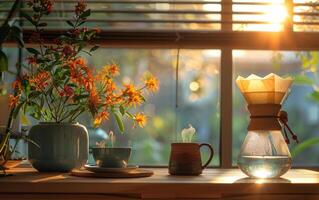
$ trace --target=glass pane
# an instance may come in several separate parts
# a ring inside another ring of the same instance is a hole
[[[213,165],[219,165],[219,135],[220,113],[219,109],[220,87],[220,78],[219,74],[220,68],[220,50],[182,50],[181,52],[179,72],[179,79],[177,113],[177,132],[179,133],[184,128],[188,127],[188,124],[192,124],[196,128],[197,132],[196,141],[200,142],[204,142],[212,144],[215,151],[215,155],[213,161]],[[208,152],[206,148],[203,152],[203,162],[208,158]]]
[[[319,81],[318,76],[319,56],[319,52],[305,52],[283,51],[278,52],[272,51],[257,51],[233,50],[234,72],[233,81],[240,75],[245,77],[253,73],[257,75],[263,76],[273,72],[282,76],[291,76],[297,79],[294,83],[287,101],[283,104],[283,110],[287,111],[289,115],[289,124],[292,130],[297,134],[300,141],[306,143],[310,141],[318,144],[319,114],[319,98],[318,87]],[[249,119],[249,114],[246,110],[246,104],[241,94],[234,81],[233,88],[233,164],[235,165],[237,161],[237,156],[242,143],[247,132],[247,127]],[[293,156],[293,166],[307,166],[319,165],[319,145],[314,145],[304,150],[300,149],[301,145],[297,145],[291,140],[289,147]]]
[[[132,128],[132,123],[129,121],[125,121],[126,131],[121,135],[113,118],[110,121],[103,123],[101,128],[106,132],[113,131],[116,136],[115,146],[131,146],[133,151],[130,163],[138,165],[168,165],[171,142],[181,142],[179,134],[183,128],[188,128],[189,123],[198,131],[193,142],[203,142],[212,144],[215,151],[215,155],[211,165],[219,165],[219,126],[220,122],[219,113],[219,88],[220,50],[192,50],[184,49],[180,50],[180,56],[178,70],[178,82],[176,80],[176,73],[177,49],[119,49],[101,48],[94,52],[92,57],[85,55],[89,66],[93,67],[97,70],[112,61],[118,64],[121,70],[121,75],[118,81],[139,83],[143,74],[148,71],[157,76],[160,82],[160,88],[159,92],[150,95],[146,95],[147,101],[141,108],[136,108],[136,110],[144,112],[149,117],[148,122],[145,128]],[[92,126],[89,116],[84,116],[78,121],[88,127]],[[205,149],[201,150],[203,155],[202,159],[204,163],[208,156],[208,151]],[[176,94],[176,83],[178,83],[178,90]]]
[[[15,74],[17,71],[16,65],[18,61],[18,53],[19,49],[16,47],[12,46],[10,47],[6,47],[2,48],[2,50],[6,55],[8,59],[8,68],[10,72],[11,73],[5,72],[3,73],[1,77],[0,88],[0,114],[1,112],[0,119],[0,131],[2,134],[5,130],[9,116],[10,109],[9,108],[9,95],[12,91],[11,90],[11,84],[15,79]],[[13,155],[13,158],[25,158],[27,157],[26,152],[27,146],[25,142],[20,141],[16,149],[16,151]],[[15,120],[12,129],[15,131],[19,131],[20,127],[19,124],[19,120]],[[10,144],[11,145],[13,146],[17,140],[11,139]]]

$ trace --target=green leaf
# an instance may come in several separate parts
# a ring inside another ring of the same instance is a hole
[[[37,112],[33,112],[35,113],[31,113],[30,116],[32,116],[34,119],[39,120],[41,119],[41,115]]]
[[[8,59],[5,53],[0,49],[0,72],[3,72],[8,70]]]
[[[21,47],[25,46],[24,45],[24,41],[22,39],[22,31],[20,27],[16,26],[11,26],[10,28],[10,32],[9,37],[15,40],[20,46]]]
[[[24,103],[24,102],[20,103],[15,107],[13,114],[13,118],[15,119],[19,113],[19,112],[22,107]]]
[[[22,12],[21,11],[21,16],[27,19],[31,24],[35,26],[36,24],[36,23],[32,18],[32,17],[27,14],[28,13]]]
[[[121,116],[125,115],[125,111],[126,112],[124,107],[122,105],[119,107],[120,113],[123,115]]]
[[[10,32],[11,27],[7,24],[5,24],[1,26],[0,29],[0,44],[2,44],[7,38]]]
[[[90,95],[85,94],[87,95],[79,95],[74,97],[74,98],[76,101],[80,100],[84,98],[86,98]]]
[[[293,149],[291,153],[292,157],[295,157],[296,156],[307,149],[315,145],[319,144],[319,137],[315,137],[304,141],[298,145]]]
[[[128,112],[126,112],[127,115],[133,119],[136,117],[132,114]]]
[[[42,92],[36,91],[32,92],[28,95],[28,98],[37,98],[40,94],[41,96]]]
[[[311,85],[315,84],[315,82],[307,76],[305,75],[296,75],[294,78],[294,83],[302,85]]]
[[[80,26],[83,25],[86,21],[83,21],[81,22],[76,26]]]
[[[74,27],[74,24],[69,20],[67,20],[66,23],[72,27]]]
[[[113,112],[114,115],[119,129],[121,132],[122,134],[124,131],[124,125],[121,117],[118,112]]]
[[[41,147],[34,141],[29,138],[27,137],[29,136],[24,136],[23,139],[28,142],[34,145],[39,148]]]
[[[86,18],[90,16],[91,14],[91,10],[89,9],[85,11],[80,15],[80,18]]]
[[[16,14],[20,8],[21,2],[23,1],[19,0],[15,0],[13,5],[12,6],[10,11],[6,20],[8,21],[12,19]]]
[[[77,84],[71,83],[66,84],[70,87],[74,87],[75,88],[79,86],[75,85]]]
[[[141,97],[143,102],[146,102],[146,100],[144,96],[142,95],[139,96]]]
[[[30,53],[37,55],[41,53],[37,50],[33,48],[26,48],[26,50]]]
[[[96,45],[90,49],[90,52],[92,52],[98,49],[100,47]]]
[[[43,22],[44,23],[39,23],[38,25],[39,27],[43,27],[47,26],[47,23]]]
[[[310,96],[310,99],[316,102],[319,102],[319,91],[314,91],[310,94],[309,98]]]
[[[13,31],[16,35],[17,33],[17,35],[22,33],[22,31],[21,27],[14,25],[12,26],[11,27],[11,31]]]

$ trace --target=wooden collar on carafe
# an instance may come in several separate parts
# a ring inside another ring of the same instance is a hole
[[[288,130],[292,137],[292,139],[296,141],[296,143],[299,143],[297,136],[291,129],[288,125],[288,115],[286,111],[281,111],[281,105],[279,104],[251,104],[247,107],[251,115],[250,117],[251,119],[248,128],[249,131],[262,131],[279,130],[283,130],[283,131],[285,135],[285,140],[288,145],[290,143],[286,129],[289,129]]]

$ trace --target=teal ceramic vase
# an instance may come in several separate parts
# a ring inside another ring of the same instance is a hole
[[[40,146],[40,148],[34,145],[29,144],[28,149],[28,156],[30,162],[34,168],[41,172],[53,171],[58,172],[66,172],[70,171],[75,168],[79,168],[86,164],[88,157],[88,151],[89,147],[88,138],[88,133],[86,127],[78,123],[59,123],[43,122],[36,125],[31,128],[29,134],[29,138],[33,141]]]

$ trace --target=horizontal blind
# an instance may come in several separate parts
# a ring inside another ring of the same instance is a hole
[[[103,30],[183,30],[201,31],[203,30],[212,31],[221,31],[221,24],[231,24],[232,31],[283,31],[287,26],[293,31],[319,31],[319,1],[307,0],[265,0],[261,1],[255,0],[234,0],[230,3],[219,0],[86,0],[88,7],[92,10],[92,14],[88,21],[87,26],[92,27],[98,26]],[[63,29],[68,27],[64,20],[72,20],[74,6],[78,0],[55,0],[54,8],[50,16],[43,19],[43,21],[49,22],[49,29]],[[4,20],[13,2],[12,0],[0,0],[0,21]],[[222,11],[222,5],[231,4],[232,10]],[[30,29],[30,25],[23,18],[24,29]],[[227,20],[222,20],[222,15],[229,15],[232,17]],[[25,4],[22,9],[25,13],[30,11]]]
[[[88,20],[87,26],[92,27],[97,26],[104,30],[126,30],[130,29],[151,30],[157,29],[182,30],[220,30],[220,20],[221,6],[219,0],[215,0],[205,1],[201,0],[197,1],[156,1],[152,0],[148,1],[134,0],[120,0],[116,1],[108,0],[102,0],[98,1],[88,0],[86,2],[92,13]],[[49,28],[54,29],[60,29],[67,28],[66,20],[72,20],[74,13],[74,6],[77,1],[67,0],[56,0],[54,6],[53,12],[47,17],[43,18],[43,21],[49,22]],[[7,6],[1,6],[0,12],[4,13],[8,11]],[[31,12],[25,5],[22,9],[25,12]],[[26,29],[30,28],[30,24],[23,22]],[[9,4],[10,1],[0,1],[3,3]]]

